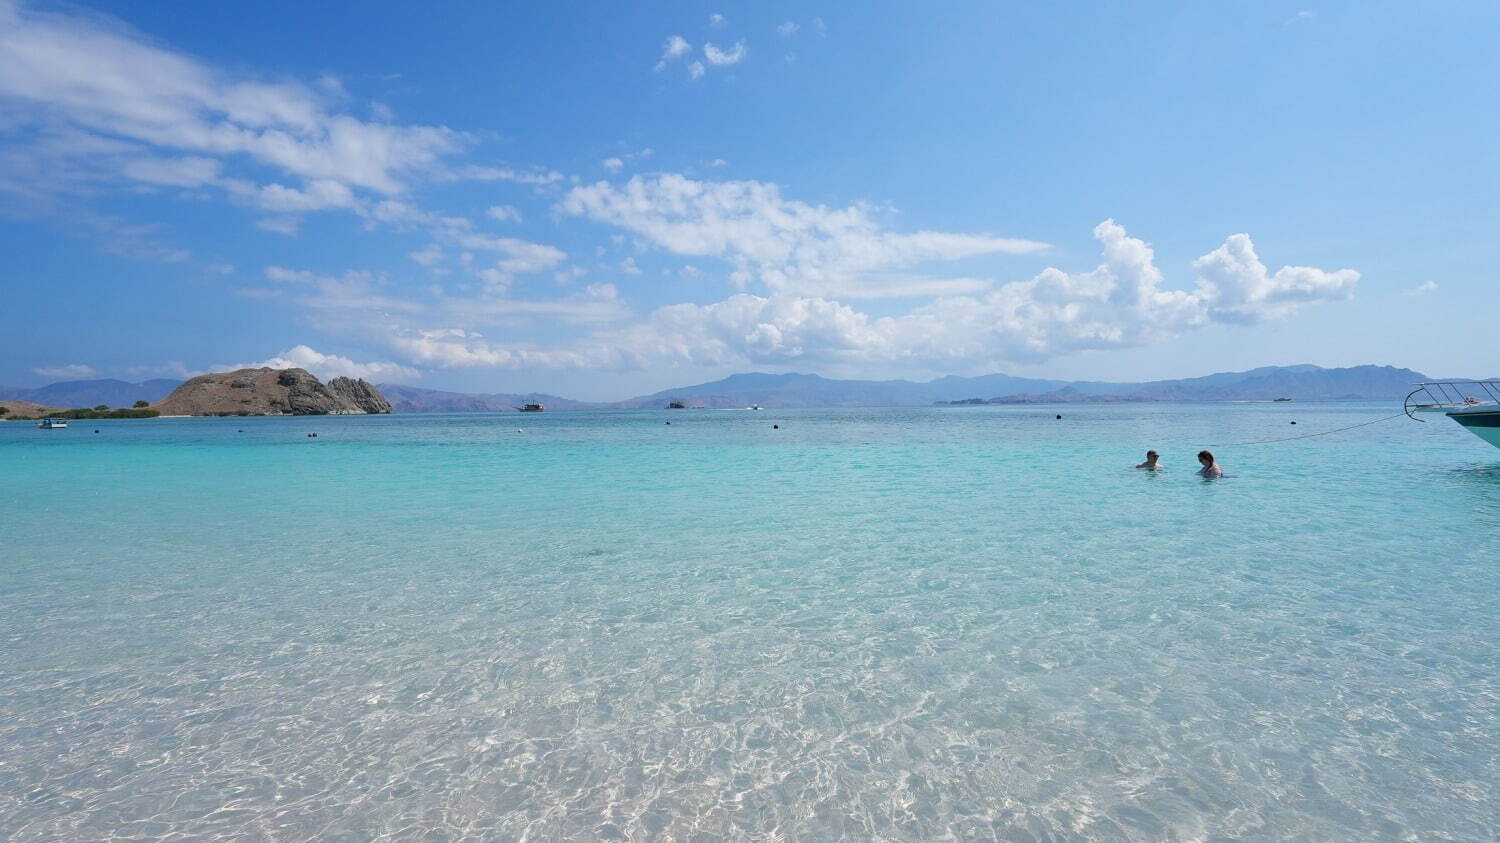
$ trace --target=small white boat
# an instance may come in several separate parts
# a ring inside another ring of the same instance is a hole
[[[1407,397],[1403,407],[1409,416],[1415,419],[1414,413],[1442,413],[1493,446],[1500,448],[1500,380],[1482,380],[1478,381],[1449,381],[1420,383]]]
[[[43,418],[37,425],[38,428],[45,429],[61,429],[69,427],[66,419],[59,418]]]
[[[758,404],[752,404],[748,409],[755,411],[758,411],[764,409]]]

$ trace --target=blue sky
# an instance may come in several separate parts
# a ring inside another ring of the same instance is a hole
[[[472,391],[536,390],[605,400],[754,369],[879,378],[991,372],[1130,380],[1290,363],[1407,365],[1435,375],[1495,375],[1495,231],[1500,215],[1495,4],[731,4],[18,3],[0,0],[0,329],[0,383],[27,385],[84,376],[174,377],[241,364],[302,365],[317,372]]]

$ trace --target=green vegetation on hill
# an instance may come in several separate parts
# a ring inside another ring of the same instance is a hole
[[[98,407],[91,409],[73,409],[56,412],[52,417],[71,419],[110,419],[153,418],[159,416],[160,412],[154,409],[146,408],[117,409],[111,410],[106,407]]]

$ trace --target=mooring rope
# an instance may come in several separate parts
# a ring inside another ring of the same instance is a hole
[[[1398,418],[1407,414],[1404,412],[1335,429],[1308,434],[1282,438],[1212,445],[1208,447],[1220,448],[1279,443],[1328,435],[1363,427]]]

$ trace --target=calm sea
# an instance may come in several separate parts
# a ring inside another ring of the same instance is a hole
[[[1389,422],[1318,439],[1215,449],[1229,476],[1209,483],[1192,475],[1199,447],[1317,432],[1396,412],[1388,403],[767,410],[76,422],[66,432],[0,423],[0,838],[539,839],[1493,839],[1500,828],[1500,452],[1445,420]],[[1148,446],[1163,452],[1164,473],[1133,471]]]

